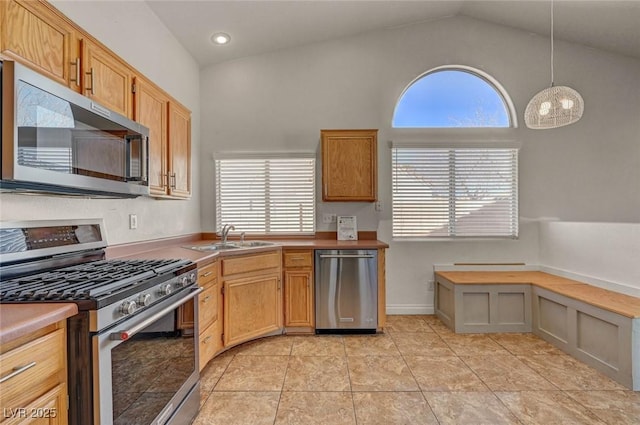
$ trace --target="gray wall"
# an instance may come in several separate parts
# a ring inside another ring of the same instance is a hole
[[[383,207],[383,212],[376,212],[371,204],[318,204],[318,220],[325,211],[358,215],[359,230],[378,230],[379,238],[390,243],[387,270],[389,312],[427,312],[432,306],[432,293],[427,290],[433,264],[457,262],[516,262],[539,263],[538,217],[588,221],[640,221],[640,83],[640,61],[560,41],[556,42],[556,85],[566,84],[579,91],[585,99],[586,107],[582,120],[575,125],[550,131],[531,131],[523,125],[498,137],[521,143],[520,166],[520,196],[521,236],[518,241],[434,242],[392,242],[391,235],[390,151],[387,147],[388,140],[426,140],[475,139],[486,136],[473,130],[457,132],[454,138],[441,131],[398,131],[390,126],[395,103],[406,85],[422,73],[438,66],[460,64],[480,69],[496,78],[512,97],[520,121],[527,102],[538,91],[549,86],[549,39],[464,17],[457,17],[402,28],[383,31],[250,57],[201,69],[203,133],[201,162],[202,194],[202,225],[204,230],[215,229],[212,154],[217,151],[258,150],[318,150],[320,128],[379,128],[379,194]],[[318,230],[331,229],[326,224],[318,223]]]

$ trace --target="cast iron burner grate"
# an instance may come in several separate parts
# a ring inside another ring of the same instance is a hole
[[[0,302],[12,303],[19,302],[60,301],[80,301],[87,300],[94,301],[98,304],[108,304],[124,297],[130,292],[130,288],[142,285],[155,281],[155,277],[177,270],[192,263],[189,260],[102,260],[66,267],[32,275],[12,279],[0,283]],[[123,294],[119,298],[116,294]]]

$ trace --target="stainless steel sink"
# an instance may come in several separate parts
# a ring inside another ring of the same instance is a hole
[[[262,241],[245,241],[238,244],[236,244],[240,247],[245,248],[254,247],[258,247],[271,246],[276,244],[272,242]]]
[[[244,241],[246,242],[223,243],[216,243],[204,245],[199,245],[185,246],[184,248],[190,249],[198,251],[218,251],[239,249],[248,248],[255,248],[259,247],[272,246],[277,244],[272,242],[260,241]]]
[[[187,246],[183,247],[186,248],[198,251],[221,251],[226,250],[239,249],[243,247],[235,244],[227,243],[213,243],[215,244],[201,245]]]

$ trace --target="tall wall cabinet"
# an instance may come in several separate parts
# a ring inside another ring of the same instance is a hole
[[[15,60],[84,95],[112,110],[137,121],[150,129],[149,169],[150,173],[150,191],[152,196],[183,199],[191,196],[191,112],[146,78],[131,66],[44,0],[5,0],[0,3],[0,59]]]

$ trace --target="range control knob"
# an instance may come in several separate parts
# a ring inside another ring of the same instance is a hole
[[[189,280],[187,276],[182,276],[180,280],[181,286],[185,287],[189,285]]]
[[[189,275],[189,279],[190,283],[195,283],[197,281],[197,277],[196,273],[192,273]]]
[[[173,289],[171,283],[167,283],[160,286],[160,294],[166,296],[166,295],[170,295],[173,291]]]
[[[141,306],[142,307],[147,306],[150,304],[151,300],[151,294],[146,293],[144,294],[139,295],[137,302],[137,304]]]
[[[136,310],[136,302],[131,300],[127,300],[122,303],[120,309],[121,313],[125,315],[129,315],[135,312]]]

